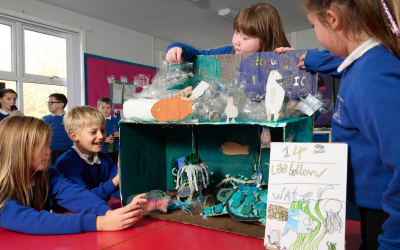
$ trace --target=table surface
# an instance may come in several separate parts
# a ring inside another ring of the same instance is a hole
[[[39,249],[43,250],[50,249],[60,250],[77,249],[91,250],[94,249],[110,249],[114,250],[131,249],[142,249],[201,250],[243,249],[262,250],[266,249],[263,245],[263,240],[189,225],[179,223],[148,218],[143,218],[133,227],[122,231],[110,232],[96,232],[72,235],[40,236],[22,234],[0,228],[0,249]],[[360,225],[358,221],[346,220],[346,249],[357,249],[361,246]],[[119,207],[115,203],[111,207]]]

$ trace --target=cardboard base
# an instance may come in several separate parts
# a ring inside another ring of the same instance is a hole
[[[255,238],[264,239],[265,230],[265,226],[261,225],[238,221],[234,219],[228,215],[224,215],[212,217],[208,217],[204,220],[200,213],[193,213],[193,217],[189,214],[182,212],[182,210],[169,210],[166,214],[162,213],[158,215],[154,216],[147,216],[152,218],[177,222],[206,228],[221,231],[242,235]]]

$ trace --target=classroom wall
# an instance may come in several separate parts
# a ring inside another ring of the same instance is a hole
[[[87,30],[86,35],[86,53],[142,64],[154,67],[153,47],[166,48],[171,42],[148,35],[105,22],[100,20],[42,2],[34,0],[0,0],[0,8],[2,8],[27,15],[27,19],[31,16],[42,19],[65,25],[70,27]]]
[[[318,41],[315,34],[314,29],[308,29],[306,30],[298,31],[290,33],[291,37],[292,38],[288,41],[291,41],[292,48],[293,47],[300,50],[301,49],[317,49],[321,50],[325,49]],[[295,38],[295,40],[293,36],[297,37]]]

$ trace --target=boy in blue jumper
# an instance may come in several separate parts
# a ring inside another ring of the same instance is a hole
[[[106,153],[101,152],[106,138],[105,118],[97,109],[87,106],[75,107],[66,113],[64,117],[64,125],[67,133],[74,143],[71,149],[58,158],[54,166],[73,182],[89,190],[106,201],[110,199],[111,195],[115,198],[120,199],[119,182],[120,179],[117,167]]]
[[[52,93],[49,97],[47,104],[49,111],[51,114],[43,117],[43,120],[50,125],[53,133],[51,138],[51,142],[50,146],[51,150],[51,160],[50,165],[53,166],[58,157],[70,149],[73,143],[66,133],[63,123],[63,119],[65,114],[64,110],[68,102],[67,98],[64,94],[56,93]]]
[[[120,119],[115,117],[112,117],[110,114],[112,110],[112,103],[110,99],[106,97],[101,97],[97,102],[97,106],[100,111],[104,116],[106,120],[106,135],[107,137],[101,152],[108,153],[109,156],[113,161],[116,165],[118,162],[119,140],[119,125],[118,123]],[[112,143],[114,142],[113,152],[108,152],[108,148],[111,142]]]

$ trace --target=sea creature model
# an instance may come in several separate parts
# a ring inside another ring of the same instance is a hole
[[[253,181],[241,175],[235,175],[228,174],[226,180],[234,187],[230,188],[223,188],[217,193],[217,198],[221,203],[205,209],[201,215],[206,216],[218,216],[224,214],[228,214],[235,219],[240,221],[259,222],[265,225],[266,216],[267,189],[258,188],[254,185]]]
[[[272,70],[269,75],[268,78],[266,88],[265,104],[267,116],[268,116],[267,120],[271,122],[271,116],[273,113],[274,117],[274,121],[277,121],[279,117],[279,113],[281,109],[283,103],[285,92],[284,88],[276,81],[282,79],[282,77],[280,73],[276,70]]]

